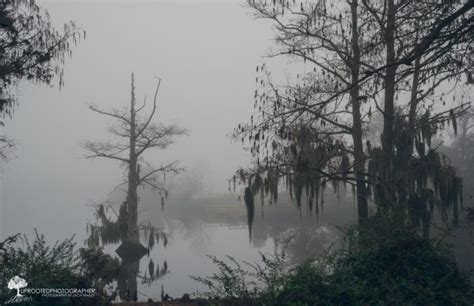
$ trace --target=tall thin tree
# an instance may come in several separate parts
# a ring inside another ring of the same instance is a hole
[[[130,106],[126,108],[107,111],[93,105],[88,106],[91,110],[99,114],[116,119],[117,125],[108,130],[119,139],[115,142],[100,142],[88,141],[82,146],[90,153],[86,158],[105,158],[119,161],[127,167],[127,187],[126,209],[121,209],[119,218],[125,218],[126,222],[126,242],[139,243],[138,204],[137,190],[139,186],[148,186],[159,191],[165,197],[166,191],[160,180],[160,175],[163,176],[167,173],[177,173],[183,170],[179,166],[177,161],[170,162],[155,168],[144,159],[144,153],[151,149],[167,149],[173,142],[175,137],[186,134],[186,130],[174,124],[167,125],[152,123],[157,113],[157,98],[161,83],[161,78],[158,78],[151,111],[148,115],[142,114],[146,106],[146,95],[142,105],[137,105],[136,99],[134,74],[132,72],[131,81]],[[126,214],[126,219],[123,215]]]

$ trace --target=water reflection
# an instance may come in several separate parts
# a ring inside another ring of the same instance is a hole
[[[214,255],[220,258],[231,254],[237,261],[260,262],[258,251],[265,253],[273,253],[274,242],[292,238],[288,246],[288,259],[295,263],[300,262],[310,256],[319,254],[342,235],[336,227],[356,221],[356,212],[353,200],[350,196],[345,198],[342,192],[339,197],[329,192],[325,193],[324,212],[321,206],[317,215],[315,206],[312,213],[305,204],[298,208],[286,193],[280,192],[278,202],[262,204],[258,196],[252,206],[245,203],[245,193],[239,201],[239,194],[207,194],[189,191],[185,184],[180,184],[178,188],[170,190],[170,196],[162,210],[161,198],[152,192],[144,191],[140,193],[140,204],[143,212],[139,216],[142,224],[149,224],[148,231],[142,233],[140,238],[142,247],[136,257],[127,257],[128,251],[122,253],[121,240],[105,247],[106,252],[121,259],[121,273],[116,282],[122,299],[145,301],[149,299],[160,300],[162,285],[164,292],[175,298],[184,294],[206,289],[188,277],[189,275],[204,276],[213,273],[217,269],[205,255]],[[459,234],[456,239],[465,239],[459,243],[457,256],[472,266],[472,237]],[[23,218],[17,219],[25,233],[35,227],[39,227],[41,231],[49,224],[39,214],[36,219]],[[120,203],[124,194],[116,194],[109,199],[111,203]],[[48,233],[47,238],[63,239],[59,232]],[[78,241],[87,239],[86,232],[78,232]],[[92,213],[89,208],[87,215],[76,217],[84,220],[90,217]],[[154,233],[150,228],[161,229]],[[120,208],[118,204],[114,209],[118,212]],[[167,233],[166,237],[156,233]]]
[[[160,300],[161,288],[174,299],[180,297],[185,293],[192,293],[198,290],[204,291],[208,289],[190,279],[189,275],[199,276],[208,275],[216,271],[216,268],[206,256],[213,255],[222,258],[227,255],[232,255],[237,261],[260,262],[258,251],[272,254],[275,242],[284,242],[290,238],[287,250],[287,258],[293,263],[299,263],[311,256],[317,256],[330,246],[338,242],[342,235],[338,227],[355,222],[356,212],[353,200],[350,196],[337,195],[326,192],[324,211],[321,206],[317,215],[315,206],[312,211],[303,205],[299,209],[288,194],[280,193],[278,201],[271,204],[251,201],[245,201],[245,193],[240,201],[238,194],[181,195],[173,192],[162,210],[160,199],[156,199],[152,193],[144,192],[141,196],[142,207],[147,213],[142,215],[142,222],[149,222],[152,227],[159,228],[168,235],[168,243],[166,247],[161,243],[154,242],[146,254],[135,261],[122,258],[123,272],[119,285],[126,294],[122,299]],[[141,240],[150,243],[149,235],[143,234]],[[165,267],[168,272],[162,273]],[[160,236],[158,242],[163,242]]]
[[[204,196],[199,194],[183,195],[176,192],[172,193],[162,212],[160,202],[150,193],[144,192],[141,196],[142,207],[147,210],[146,217],[154,227],[161,228],[169,234],[169,243],[167,247],[154,248],[149,254],[154,258],[164,258],[169,263],[170,269],[167,275],[151,286],[138,285],[139,300],[151,298],[154,300],[158,298],[159,288],[163,285],[164,291],[173,297],[179,297],[184,294],[206,289],[187,277],[191,275],[208,275],[217,269],[205,255],[214,255],[222,258],[226,255],[231,255],[240,261],[260,262],[258,251],[265,253],[272,253],[276,241],[283,241],[291,237],[288,247],[288,258],[293,262],[300,262],[310,256],[318,254],[338,239],[339,233],[335,226],[351,222],[356,219],[352,199],[339,199],[334,195],[327,195],[325,212],[318,215],[302,208],[298,210],[289,195],[282,193],[277,202],[271,205],[246,201],[245,193],[239,200],[239,194],[208,194]],[[148,269],[148,262],[141,261],[140,266],[142,273]]]
[[[95,212],[96,218],[96,222],[87,224],[86,232],[89,236],[86,240],[86,245],[92,249],[109,245],[118,246],[114,252],[120,259],[120,271],[116,280],[118,295],[122,301],[137,301],[139,292],[138,279],[142,280],[141,284],[146,284],[149,286],[155,281],[159,279],[167,273],[168,267],[166,260],[162,265],[161,270],[159,265],[155,263],[154,259],[150,255],[150,251],[161,242],[165,248],[167,244],[168,236],[164,231],[153,226],[149,221],[146,223],[141,222],[139,226],[136,226],[136,234],[132,238],[128,235],[126,202],[122,203],[120,206],[119,214],[116,213],[112,203],[110,200],[106,205],[102,204],[98,205]],[[140,267],[146,254],[149,259],[147,269],[141,272]],[[115,213],[115,218],[106,214],[109,210]],[[147,248],[142,243],[142,241],[147,242]]]
[[[135,244],[124,242],[119,247],[116,252],[121,259],[121,264],[119,276],[119,279],[117,280],[119,293],[120,298],[125,301],[137,301],[138,297],[137,292],[138,288],[137,283],[137,278],[139,274],[140,259],[145,256],[147,252],[146,248],[139,244]]]
[[[249,241],[253,240],[252,239],[252,230],[255,211],[254,196],[250,188],[248,186],[245,190],[244,199],[246,209],[247,217],[247,223],[249,234]],[[262,218],[263,216],[263,208],[262,210]]]

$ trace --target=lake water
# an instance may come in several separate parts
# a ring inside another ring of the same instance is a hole
[[[228,254],[240,262],[261,263],[259,252],[272,255],[276,243],[280,244],[288,238],[292,237],[287,251],[290,261],[294,263],[299,262],[310,256],[317,254],[337,240],[340,234],[335,226],[350,222],[354,215],[352,204],[347,201],[334,203],[318,215],[314,212],[310,213],[306,207],[299,210],[287,199],[271,206],[256,204],[254,217],[250,231],[244,203],[237,200],[236,195],[220,195],[222,196],[169,199],[162,211],[159,205],[146,208],[148,221],[168,233],[170,238],[165,248],[162,243],[152,249],[149,256],[143,257],[140,263],[140,275],[148,274],[148,265],[151,257],[155,265],[163,265],[165,260],[170,270],[164,277],[149,284],[138,284],[138,299],[159,298],[162,284],[166,293],[173,297],[178,297],[185,293],[207,290],[188,276],[207,276],[218,269],[207,256],[212,255],[223,260]]]
[[[243,201],[239,200],[239,193],[206,194],[193,192],[185,192],[181,191],[175,189],[162,208],[161,200],[156,193],[145,190],[140,192],[140,221],[160,228],[169,235],[168,244],[164,247],[162,241],[140,260],[140,278],[148,274],[150,258],[156,266],[163,267],[165,260],[168,267],[167,275],[149,284],[138,277],[138,300],[160,299],[162,285],[165,292],[173,297],[179,297],[186,293],[207,290],[188,276],[207,276],[218,269],[207,256],[212,255],[224,259],[226,255],[230,255],[240,262],[246,261],[251,263],[260,262],[259,251],[272,255],[276,242],[292,237],[288,251],[289,259],[295,263],[319,252],[336,240],[340,234],[335,226],[353,222],[356,216],[353,201],[349,199],[342,199],[330,194],[324,205],[311,212],[304,205],[300,209],[283,193],[277,203],[270,205],[257,201],[250,231],[246,207]],[[69,194],[63,190],[59,190],[55,193],[43,193],[36,197],[17,191],[13,186],[14,180],[3,185],[2,204],[1,215],[2,238],[17,232],[24,233],[31,237],[35,227],[51,243],[74,235],[79,247],[84,246],[84,242],[87,237],[86,228],[87,223],[95,223],[93,207],[85,205],[70,208],[58,204],[67,200]],[[117,210],[119,205],[123,200],[124,195],[116,191],[107,200]],[[110,255],[117,256],[115,250],[119,245],[109,245],[105,248]],[[146,246],[146,238],[142,243]]]
[[[169,235],[168,244],[164,247],[162,241],[140,260],[137,291],[139,300],[160,300],[162,285],[164,292],[175,298],[180,297],[185,293],[203,292],[207,289],[188,276],[206,276],[218,270],[207,256],[212,255],[223,260],[228,254],[240,262],[260,263],[260,252],[272,254],[276,243],[291,238],[287,252],[290,263],[298,263],[311,256],[316,255],[342,237],[338,226],[353,223],[356,219],[355,205],[351,196],[336,195],[329,191],[325,193],[325,202],[312,211],[304,204],[299,210],[293,201],[284,193],[280,194],[278,202],[270,205],[266,202],[263,206],[257,199],[252,220],[249,220],[245,204],[239,198],[239,192],[234,193],[208,194],[196,192],[182,192],[187,188],[175,189],[162,207],[160,197],[155,193],[146,190],[140,192],[140,221],[160,228]],[[83,204],[80,210],[72,214],[57,204],[68,197],[60,189],[57,193],[45,194],[34,199],[12,188],[3,193],[1,224],[2,228],[2,238],[17,232],[27,233],[30,237],[35,227],[52,243],[57,240],[62,240],[74,233],[79,246],[83,246],[87,235],[85,229],[87,223],[94,223],[94,208]],[[472,241],[464,235],[456,238],[456,254],[461,263],[470,263],[473,254]],[[165,262],[168,267],[167,273],[162,277],[152,282],[146,282],[141,278],[148,274],[150,259],[154,262],[155,270],[163,267]],[[107,200],[117,210],[119,205],[123,200],[124,194],[114,193]],[[115,250],[119,245],[109,245],[105,248],[110,255],[117,256]],[[54,209],[44,209],[51,201]],[[40,208],[34,205],[35,201],[40,204]],[[146,238],[142,242],[146,246]]]

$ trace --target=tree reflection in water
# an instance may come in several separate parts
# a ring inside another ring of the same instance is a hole
[[[120,272],[117,281],[117,288],[121,300],[126,301],[138,301],[138,281],[140,278],[142,284],[150,285],[168,273],[168,265],[165,259],[160,269],[160,264],[154,264],[159,260],[153,260],[150,255],[150,251],[161,242],[165,248],[168,242],[168,235],[163,231],[149,224],[143,225],[139,228],[139,242],[127,241],[126,237],[126,228],[122,222],[121,214],[118,215],[117,220],[111,220],[106,214],[106,210],[103,205],[100,205],[96,212],[98,223],[94,225],[88,224],[87,229],[89,236],[86,242],[89,248],[96,248],[100,246],[120,244],[115,252],[121,260]],[[148,271],[140,272],[140,262],[145,256],[149,258]],[[146,240],[147,248],[141,243]]]

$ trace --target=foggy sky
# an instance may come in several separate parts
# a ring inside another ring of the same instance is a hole
[[[248,157],[239,144],[231,144],[227,136],[237,124],[247,120],[252,112],[253,94],[255,87],[255,66],[262,63],[262,57],[271,45],[272,32],[268,24],[254,20],[240,1],[210,2],[188,0],[184,1],[100,1],[93,3],[89,1],[39,1],[49,11],[54,24],[59,25],[72,19],[87,32],[87,38],[74,47],[72,58],[67,60],[65,68],[65,87],[61,90],[24,82],[19,88],[18,104],[12,120],[6,120],[5,134],[17,140],[18,144],[14,158],[5,165],[2,173],[0,213],[1,222],[0,237],[17,232],[31,231],[33,226],[57,240],[75,232],[84,230],[87,218],[92,219],[92,209],[86,205],[104,200],[115,185],[121,182],[123,169],[114,161],[84,159],[85,152],[79,145],[86,140],[110,140],[107,128],[112,122],[88,110],[87,104],[94,103],[104,108],[126,106],[130,100],[130,73],[135,72],[137,100],[142,101],[144,94],[153,95],[156,74],[163,79],[158,99],[157,121],[165,123],[178,123],[190,131],[189,136],[182,137],[168,151],[152,151],[146,158],[155,165],[179,159],[184,167],[201,172],[206,191],[217,193],[227,192],[227,180],[238,167],[247,164]]]

